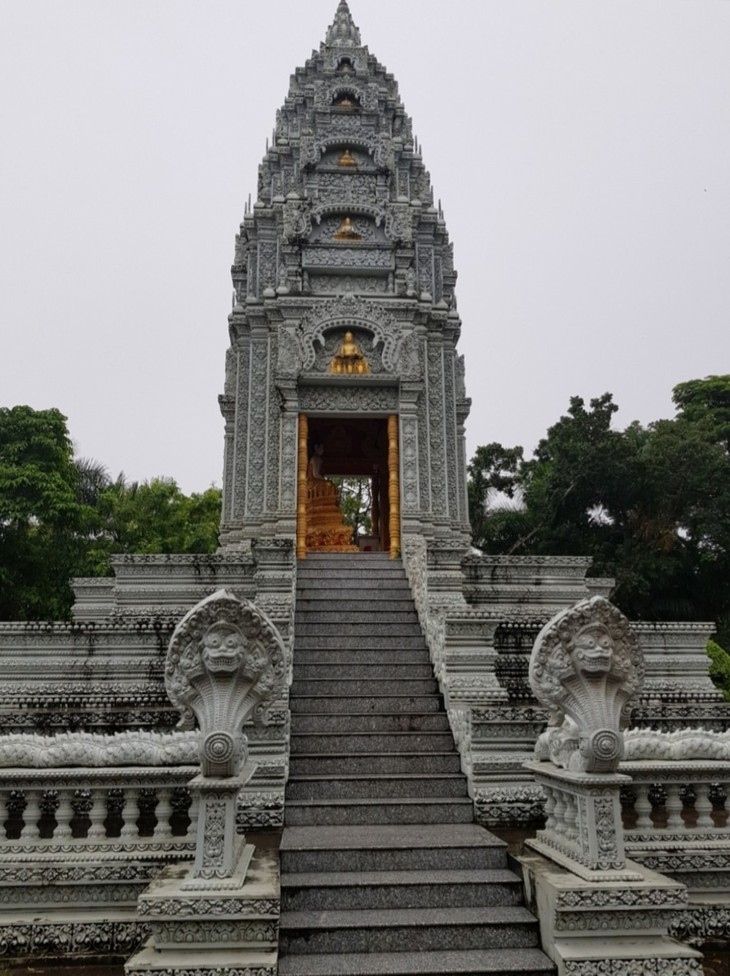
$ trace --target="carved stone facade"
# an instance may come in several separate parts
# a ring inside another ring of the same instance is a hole
[[[230,345],[221,407],[226,423],[222,548],[228,553],[259,537],[294,538],[296,516],[296,417],[357,416],[374,420],[398,417],[402,526],[429,537],[446,538],[466,548],[468,541],[464,423],[470,407],[464,391],[464,366],[456,351],[461,325],[456,308],[452,248],[394,79],[365,47],[345,5],[338,10],[339,29],[332,28],[318,51],[293,76],[286,100],[277,115],[275,137],[260,167],[257,200],[246,211],[237,239],[232,274],[237,300],[229,319]],[[367,372],[334,377],[328,366],[346,331],[352,333],[367,362]]]

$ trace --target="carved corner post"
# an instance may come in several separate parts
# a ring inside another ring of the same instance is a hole
[[[201,774],[191,782],[191,789],[200,801],[196,857],[191,879],[227,879],[238,873],[244,881],[246,867],[240,862],[244,839],[236,834],[236,802],[239,791],[251,774],[247,764],[247,740],[243,730],[244,722],[258,709],[281,693],[285,680],[285,659],[283,642],[276,628],[260,609],[224,590],[219,590],[196,605],[178,624],[170,641],[165,670],[165,686],[172,703],[182,711],[181,726],[192,727],[195,718],[200,729]]]
[[[537,762],[526,764],[545,794],[546,825],[527,845],[521,860],[526,884],[538,905],[543,948],[562,972],[581,976],[600,972],[597,960],[610,961],[610,971],[618,976],[659,971],[684,976],[701,976],[699,953],[667,937],[668,907],[676,911],[688,902],[685,886],[625,858],[620,791],[631,784],[630,777],[617,772],[624,750],[623,732],[632,700],[640,693],[645,668],[638,640],[624,615],[601,596],[583,600],[553,617],[537,636],[530,661],[530,685],[538,701],[549,709],[549,727],[538,739],[535,751]]]
[[[198,811],[195,864],[168,865],[138,898],[138,917],[149,926],[150,940],[124,965],[127,976],[148,976],[152,974],[214,974],[255,973],[272,976],[276,973],[280,895],[278,871],[267,867],[267,861],[236,829],[238,794],[253,769],[247,762],[247,741],[242,725],[254,713],[263,720],[266,704],[282,695],[286,680],[284,646],[278,630],[257,606],[222,589],[202,600],[184,616],[175,629],[168,648],[165,669],[165,687],[172,703],[182,712],[180,725],[191,728],[197,719],[201,773],[188,784]],[[256,865],[249,875],[249,863]]]
[[[388,490],[389,512],[390,558],[394,559],[399,557],[401,548],[400,533],[400,488],[399,465],[398,430],[398,415],[389,415],[387,419],[388,449]]]
[[[307,477],[308,455],[308,417],[304,414],[300,414],[298,430],[298,461],[297,494],[296,548],[296,556],[300,559],[306,558],[307,551],[306,547],[307,525]]]

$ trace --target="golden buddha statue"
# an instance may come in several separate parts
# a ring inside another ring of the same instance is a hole
[[[338,160],[338,166],[353,168],[357,168],[358,164],[356,160],[353,156],[349,148],[345,148]]]
[[[354,339],[352,332],[348,330],[345,333],[339,349],[330,363],[330,372],[341,374],[365,374],[369,372],[369,365]]]
[[[336,103],[336,107],[349,109],[354,107],[354,103],[347,94],[343,94],[337,98]]]
[[[335,241],[336,240],[360,241],[363,237],[357,231],[351,217],[346,216],[334,236]]]
[[[352,544],[352,528],[345,523],[339,507],[336,485],[324,477],[323,466],[324,444],[320,441],[315,444],[308,464],[307,477],[307,521],[306,546],[308,551],[333,552],[356,552],[359,548]]]

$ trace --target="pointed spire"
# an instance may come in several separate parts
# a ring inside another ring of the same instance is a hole
[[[335,16],[334,22],[328,30],[325,43],[329,46],[335,45],[342,46],[361,46],[360,32],[352,20],[347,0],[340,0]]]

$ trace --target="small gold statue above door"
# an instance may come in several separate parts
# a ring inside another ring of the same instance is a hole
[[[333,357],[330,363],[329,372],[337,374],[357,374],[361,375],[369,373],[369,365],[354,338],[352,332],[348,330],[345,333],[337,353]]]

